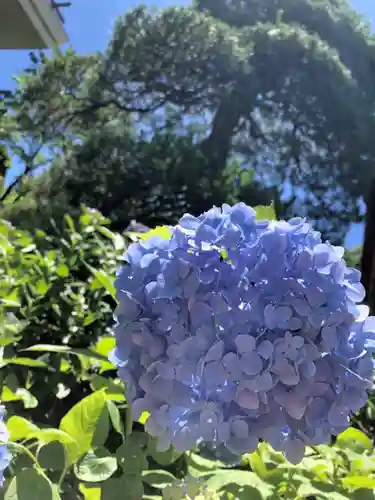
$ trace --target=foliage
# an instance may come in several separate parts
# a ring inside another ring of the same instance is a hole
[[[50,500],[110,500],[115,498],[140,499],[185,498],[190,491],[200,492],[196,499],[306,499],[374,499],[375,455],[372,440],[358,429],[351,428],[337,438],[334,445],[309,448],[301,465],[295,468],[263,442],[254,453],[243,456],[240,464],[231,466],[214,459],[203,449],[181,454],[172,449],[162,453],[157,451],[155,440],[144,432],[145,414],[132,426],[130,408],[125,400],[124,387],[107,357],[115,342],[109,330],[112,307],[113,281],[117,258],[123,251],[128,237],[136,239],[136,235],[125,236],[111,232],[105,220],[98,212],[85,208],[75,226],[68,215],[65,219],[65,230],[53,237],[36,230],[34,235],[18,230],[5,221],[0,224],[1,271],[0,304],[0,342],[4,350],[1,366],[1,399],[7,410],[12,462],[6,473],[4,489],[0,490],[0,496],[6,500],[28,500],[35,498]],[[165,234],[166,228],[155,229],[154,234]]]
[[[352,268],[360,269],[360,263],[362,252],[362,246],[357,246],[350,249],[346,249],[345,254],[345,259],[349,267],[354,267]]]
[[[120,231],[125,229],[134,218],[150,227],[177,221],[180,214],[187,211],[202,211],[207,204],[219,204],[223,201],[233,202],[242,197],[250,203],[269,203],[273,194],[259,186],[250,170],[244,171],[234,158],[221,173],[218,180],[203,171],[204,159],[191,134],[178,136],[169,129],[155,133],[151,139],[134,138],[115,122],[94,129],[87,134],[84,141],[73,146],[64,162],[55,161],[55,165],[38,177],[23,181],[15,200],[10,198],[2,211],[2,216],[26,229],[31,229],[32,221],[36,220],[39,226],[49,231],[51,217],[56,221],[62,221],[64,210],[77,215],[81,202],[94,207],[111,220],[113,228]],[[200,189],[196,189],[197,178],[200,178]]]
[[[70,206],[79,207],[82,195],[89,206],[98,206],[106,216],[113,218],[117,228],[124,229],[129,221],[127,214],[148,225],[164,223],[163,214],[171,214],[175,221],[186,208],[197,214],[214,203],[218,205],[232,197],[254,204],[252,188],[248,183],[236,194],[224,172],[234,157],[253,169],[257,181],[274,191],[273,200],[280,200],[278,216],[306,215],[333,241],[340,240],[351,222],[360,218],[359,198],[366,193],[368,176],[373,170],[375,152],[372,137],[375,95],[373,72],[375,62],[374,41],[362,20],[343,0],[246,0],[197,0],[194,7],[167,9],[152,13],[141,7],[119,18],[107,50],[101,54],[81,56],[69,51],[36,61],[29,72],[20,76],[18,89],[8,101],[8,116],[14,119],[16,131],[24,138],[26,153],[9,140],[14,152],[20,155],[27,173],[63,152],[67,155],[61,167],[69,179],[59,185]],[[38,161],[37,152],[47,145],[49,157]],[[186,132],[187,124],[194,122],[192,138]],[[166,178],[168,195],[165,200],[160,193],[166,188]],[[34,200],[39,201],[37,185]],[[200,190],[194,189],[199,178]],[[122,190],[127,196],[118,197]]]
[[[66,194],[61,188],[62,175],[58,165],[54,164],[41,175],[36,176],[24,177],[19,185],[17,190],[12,190],[4,201],[0,213],[2,218],[7,220],[17,227],[34,232],[36,228],[42,229],[51,234],[56,234],[55,227],[57,224],[62,231],[64,224],[64,216],[68,211],[75,220],[80,214],[80,209],[73,210],[70,206]]]
[[[94,345],[102,335],[108,335],[114,302],[111,296],[112,282],[118,256],[123,252],[125,241],[121,235],[112,233],[106,226],[107,221],[96,211],[85,209],[75,226],[71,216],[65,216],[65,230],[50,237],[41,231],[36,231],[35,236],[12,227],[8,222],[2,221],[0,227],[0,243],[2,251],[0,255],[0,298],[5,309],[0,311],[5,315],[16,315],[18,323],[12,326],[17,334],[22,330],[22,337],[18,339],[17,349],[23,349],[35,344],[68,345],[72,348],[86,348]],[[25,357],[41,368],[35,372],[32,381],[19,366],[11,362],[3,368],[4,377],[10,376],[12,380],[12,394],[22,390],[27,383],[26,396],[32,417],[41,423],[58,425],[62,410],[81,398],[89,388],[89,383],[76,378],[80,371],[81,361],[74,359],[74,371],[60,367],[60,354],[43,356],[43,361],[34,362],[36,355],[31,353]],[[15,354],[13,346],[7,346],[7,357],[12,358]],[[6,316],[1,317],[1,324],[6,323]],[[20,415],[24,410],[19,406]],[[67,357],[72,357],[68,350]],[[81,387],[77,394],[76,387]]]

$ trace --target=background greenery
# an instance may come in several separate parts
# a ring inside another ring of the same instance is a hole
[[[351,223],[361,219],[361,203],[374,176],[375,39],[361,18],[342,0],[197,0],[192,8],[171,8],[155,13],[140,7],[118,20],[106,52],[86,56],[56,50],[52,57],[31,53],[30,67],[17,77],[17,89],[0,103],[0,339],[4,352],[0,375],[0,395],[7,408],[14,458],[0,497],[9,500],[89,500],[181,498],[268,499],[375,499],[375,397],[353,418],[352,427],[329,445],[309,449],[301,465],[293,467],[264,443],[238,464],[224,465],[202,450],[180,455],[173,450],[157,454],[154,441],[142,431],[147,414],[132,427],[123,387],[107,357],[115,342],[111,335],[115,271],[125,249],[137,231],[173,223],[186,211],[198,214],[214,205],[241,200],[254,206],[273,204],[277,217],[306,216],[334,243],[341,243]],[[346,252],[347,264],[360,268],[361,247]],[[8,169],[15,160],[24,168],[20,176],[11,180]]]

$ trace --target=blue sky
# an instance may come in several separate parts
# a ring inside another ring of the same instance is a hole
[[[188,5],[191,0],[140,0],[73,0],[73,5],[69,8],[63,10],[66,21],[66,30],[69,36],[69,44],[79,53],[84,54],[105,48],[109,39],[114,22],[117,16],[141,3],[151,7],[157,7],[161,8],[173,5]],[[12,77],[24,69],[29,64],[28,51],[1,51],[0,52],[0,90],[14,88],[14,82]],[[375,0],[351,0],[352,6],[365,15],[373,22],[375,21]],[[362,224],[354,225],[347,238],[346,245],[350,247],[359,244],[362,238],[363,228]]]

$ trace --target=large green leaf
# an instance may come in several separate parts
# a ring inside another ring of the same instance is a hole
[[[146,458],[147,442],[148,438],[146,434],[142,433],[132,433],[126,440],[117,450],[116,454],[119,464],[122,468],[125,475],[140,475],[142,471],[148,468],[148,462]]]
[[[60,429],[68,434],[74,439],[77,444],[77,450],[75,458],[73,453],[75,452],[71,451],[71,457],[77,459],[89,451],[93,446],[93,442],[97,427],[100,421],[103,410],[106,405],[106,397],[104,391],[97,391],[83,399],[72,408],[69,411],[62,419],[60,425]]]
[[[375,490],[375,477],[364,476],[360,476],[359,475],[355,476],[349,476],[342,479],[342,483],[345,488],[354,489],[365,488],[373,490]]]
[[[75,348],[67,346],[42,344],[37,344],[23,350],[25,351],[29,351],[46,352],[64,354],[69,354],[79,356],[83,356],[89,358],[96,359],[102,361],[108,362],[108,359],[104,356],[90,349],[82,348]]]
[[[63,471],[66,465],[66,451],[64,446],[61,442],[57,441],[53,441],[40,447],[37,455],[37,459],[41,467],[46,470]]]
[[[171,446],[167,451],[163,452],[157,451],[156,443],[157,443],[155,438],[150,437],[148,443],[148,455],[152,457],[157,463],[163,466],[169,465],[175,462],[183,453],[177,451]]]
[[[108,412],[112,425],[116,432],[117,432],[124,437],[125,433],[124,431],[124,427],[121,416],[119,410],[113,401],[109,400],[107,400],[107,408]]]
[[[350,427],[338,436],[336,441],[336,445],[344,450],[349,449],[353,450],[359,453],[364,451],[373,449],[373,445],[372,440],[368,437],[362,432],[356,428]]]
[[[262,459],[261,454],[257,451],[254,452],[248,455],[248,458],[251,469],[254,472],[262,479],[266,480],[268,473],[267,469]]]
[[[143,486],[142,479],[140,475],[125,475],[120,478],[111,478],[103,484],[101,500],[117,500],[121,499],[132,500],[139,500],[143,498],[144,491]]]
[[[224,465],[221,462],[207,459],[195,453],[190,453],[187,458],[188,470],[190,475],[196,477],[218,469]]]
[[[4,496],[4,500],[29,500],[33,499],[44,500],[61,500],[61,499],[56,486],[51,483],[35,469],[25,469],[18,472],[11,482]]]
[[[100,390],[102,389],[106,391],[107,399],[114,401],[121,401],[119,402],[125,401],[125,389],[122,381],[114,381],[110,379],[103,377],[99,375],[95,375],[91,380],[90,384],[93,390]]]
[[[77,446],[76,442],[73,436],[72,436],[60,429],[50,428],[44,428],[30,434],[29,437],[31,439],[36,439],[42,444],[46,444],[57,441],[64,445],[71,446]]]
[[[326,493],[323,491],[315,487],[315,486],[308,482],[303,482],[298,489],[298,497],[301,498],[307,498],[314,497],[318,500],[326,498]]]
[[[9,365],[16,365],[35,368],[41,367],[44,368],[48,368],[48,364],[40,360],[23,357],[16,357],[14,358],[4,358],[2,361],[2,366]]]
[[[152,470],[150,471],[144,471],[142,475],[143,482],[152,486],[156,488],[164,488],[166,485],[171,484],[177,480],[170,472],[162,470]]]
[[[110,418],[107,406],[107,400],[106,403],[102,410],[98,421],[96,427],[92,441],[93,448],[99,447],[105,444],[106,440],[107,440],[110,429]]]
[[[19,416],[13,416],[8,419],[7,423],[7,427],[10,434],[10,440],[13,441],[28,439],[29,436],[34,433],[39,431],[39,428],[31,422]]]
[[[223,470],[215,471],[214,474],[207,478],[206,485],[210,490],[219,491],[226,491],[227,488],[233,485],[239,488],[244,487],[249,487],[259,492],[259,498],[266,499],[272,495],[273,490],[272,486],[263,481],[254,473],[246,471],[227,469],[229,470]]]
[[[105,481],[111,477],[117,469],[117,461],[115,457],[109,456],[97,456],[93,451],[89,451],[74,467],[75,474],[78,479],[84,482],[89,482],[93,483]]]
[[[82,494],[84,498],[84,500],[101,500],[101,488],[88,486],[89,485],[79,484],[79,489]]]

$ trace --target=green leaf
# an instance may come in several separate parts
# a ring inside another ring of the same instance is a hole
[[[84,322],[84,326],[88,326],[92,324],[99,319],[100,319],[100,314],[95,314],[94,312],[90,311],[88,311],[86,316],[85,317]]]
[[[14,358],[4,358],[2,362],[3,366],[11,364],[16,365],[28,367],[41,367],[46,368],[50,366],[46,363],[36,359],[34,359],[23,357],[16,357]]]
[[[22,388],[18,388],[15,393],[8,387],[6,385],[3,389],[0,400],[4,402],[18,401],[22,401],[26,409],[33,408],[37,407],[38,403],[37,399],[26,389]]]
[[[240,174],[240,185],[242,186],[246,186],[252,183],[254,179],[254,171],[251,169],[245,169],[247,170],[242,170]]]
[[[77,443],[72,436],[62,430],[53,428],[44,428],[30,434],[29,437],[31,439],[37,439],[41,444],[45,445],[49,443],[57,441],[65,445],[71,446]]]
[[[57,442],[61,443],[64,447],[64,452],[66,461],[66,465],[69,465],[75,461],[78,455],[78,445],[74,439],[74,438],[65,432],[59,429],[51,428],[45,428],[29,434],[27,439],[34,439],[38,440],[41,446],[45,446],[51,443]]]
[[[113,428],[120,434],[124,437],[125,433],[124,432],[124,428],[123,424],[119,410],[113,401],[107,400],[106,405],[107,403],[107,408]]]
[[[98,421],[96,427],[92,441],[93,448],[99,447],[105,444],[106,440],[107,440],[110,429],[110,420],[108,411],[106,403],[104,407],[103,407]],[[106,402],[107,404],[107,399]]]
[[[361,488],[350,492],[350,496],[347,497],[351,499],[349,500],[375,500],[375,489],[365,489]],[[329,495],[329,500],[331,500],[330,496]],[[332,498],[332,500],[337,500],[333,498]]]
[[[143,498],[143,494],[144,492],[141,475],[125,475],[120,478],[111,478],[103,484],[101,500],[117,500],[125,498],[126,493],[126,500],[139,500]]]
[[[60,264],[56,269],[56,274],[60,277],[64,278],[68,276],[70,271],[69,272],[69,267],[65,264]]]
[[[125,248],[125,241],[123,237],[118,233],[114,233],[107,228],[102,226],[103,227],[98,227],[98,231],[108,238],[112,240],[114,245],[115,249],[119,251]]]
[[[92,289],[102,288],[106,289],[109,294],[114,298],[116,294],[116,290],[114,286],[114,278],[110,276],[102,270],[95,269],[84,261],[83,261],[85,265],[89,270],[95,278],[95,279],[91,286]]]
[[[126,233],[126,235],[130,238],[135,241],[140,239],[142,240],[146,240],[152,237],[158,237],[164,239],[170,239],[171,235],[170,227],[168,226],[159,226],[145,233],[141,233],[131,232]]]
[[[150,471],[144,471],[142,475],[143,482],[156,488],[163,488],[169,484],[172,484],[176,479],[174,475],[167,471],[161,470],[154,470]]]
[[[45,295],[48,291],[50,288],[50,286],[45,280],[41,279],[39,280],[38,280],[35,286],[37,293],[41,295]]]
[[[110,352],[114,349],[116,345],[116,341],[115,337],[111,336],[107,336],[99,339],[97,343],[93,349],[96,353],[100,354],[104,357],[107,358]]]
[[[143,412],[138,420],[138,422],[142,424],[143,426],[146,423],[150,415],[150,413],[148,412]]]
[[[4,496],[4,500],[31,500],[31,498],[41,500],[60,500],[60,496],[55,486],[53,485],[35,469],[26,469],[18,472],[12,480]]]
[[[276,215],[275,210],[273,205],[269,205],[271,206],[258,206],[253,208],[256,212],[256,219],[259,220],[276,220]]]
[[[100,373],[107,371],[117,369],[108,359],[109,355],[115,347],[116,343],[116,338],[112,337],[102,337],[92,349],[92,350],[106,358],[106,361],[103,361],[100,367]]]
[[[206,480],[206,486],[210,489],[216,491],[225,490],[230,485],[235,485],[238,487],[248,487],[255,488],[259,492],[261,496],[260,498],[268,498],[272,493],[272,486],[263,481],[255,474],[251,472],[238,470],[218,470]]]
[[[41,446],[38,452],[37,457],[39,464],[43,469],[49,470],[61,471],[65,469],[66,461],[66,457],[65,448],[61,442],[57,441],[54,441],[42,446]]]
[[[58,345],[59,346],[44,344],[38,344],[22,350],[25,351],[48,352],[64,354],[69,354],[79,356],[83,356],[89,358],[96,359],[102,361],[108,362],[108,359],[104,356],[92,350],[84,348],[73,348],[68,346],[64,346]]]
[[[187,459],[188,463],[188,468],[190,475],[195,476],[201,475],[204,473],[218,469],[223,465],[221,462],[207,459],[195,453],[190,453]]]
[[[226,498],[230,498],[234,500],[261,500],[264,498],[268,498],[268,495],[266,496],[255,487],[247,485],[243,486],[239,486],[233,483],[226,486],[224,491],[226,492]]]
[[[74,222],[72,218],[69,214],[65,214],[64,217],[64,219],[70,232],[75,233],[75,227]]]
[[[320,490],[314,486],[310,483],[307,482],[300,485],[297,492],[298,493],[298,497],[303,498],[305,498],[314,497],[318,499],[322,499],[326,498],[326,493]]]
[[[116,251],[119,251],[124,249],[125,247],[125,240],[120,234],[116,233],[115,235],[114,242],[114,246]]]
[[[259,452],[257,451],[256,451],[248,455],[249,465],[250,463],[251,470],[257,474],[260,478],[265,479],[267,478],[268,472]]]
[[[353,500],[355,499],[351,496],[353,495],[348,496],[345,494],[340,493],[333,491],[334,492],[325,493],[323,498],[325,499],[323,500]],[[370,500],[367,498],[361,497],[361,499],[359,500]]]
[[[74,471],[77,478],[82,481],[95,483],[105,481],[111,477],[117,469],[117,462],[116,458],[111,456],[101,457],[97,456],[93,451],[89,451],[74,467]]]
[[[94,391],[104,389],[106,393],[108,399],[116,401],[121,401],[119,402],[125,401],[125,389],[123,384],[120,380],[118,384],[112,380],[99,375],[95,375],[91,380],[90,384]]]
[[[350,427],[338,436],[335,445],[343,449],[350,449],[357,452],[362,452],[366,450],[372,450],[373,447],[372,440],[359,430],[352,427]]]
[[[350,453],[351,467],[351,471],[354,475],[358,474],[361,475],[367,473],[375,472],[375,455],[369,456],[362,453],[361,454],[353,452]]]
[[[7,423],[7,427],[10,434],[10,440],[13,441],[28,439],[28,436],[33,433],[39,431],[38,427],[29,421],[19,416],[13,416],[8,419]]]
[[[342,479],[342,483],[345,488],[353,489],[364,488],[371,489],[375,489],[375,477],[363,476],[358,476],[349,476]]]
[[[177,451],[171,446],[167,451],[163,452],[157,451],[156,446],[156,439],[150,437],[148,443],[148,448],[147,452],[159,465],[166,466],[171,464],[175,462],[183,453]]]
[[[90,450],[93,446],[93,441],[97,427],[101,417],[103,409],[106,405],[106,397],[104,391],[98,391],[83,399],[72,408],[69,411],[62,419],[60,425],[60,430],[64,431],[74,439],[78,447],[76,459],[79,458]]]
[[[80,483],[79,488],[79,489],[82,494],[84,498],[84,500],[101,500],[101,489],[97,487],[90,487],[86,485]]]
[[[148,469],[148,462],[146,458],[147,441],[148,439],[147,435],[143,433],[132,433],[127,439],[116,451],[116,455],[119,463],[123,470],[125,475],[140,475],[142,471]]]

